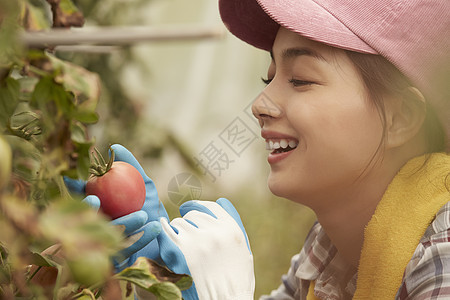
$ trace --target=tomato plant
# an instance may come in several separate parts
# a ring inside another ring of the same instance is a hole
[[[0,156],[2,160],[0,164],[0,299],[93,299],[114,294],[116,298],[123,296],[113,288],[118,281],[126,284],[123,295],[128,297],[133,289],[130,285],[138,286],[154,293],[168,295],[160,299],[181,299],[181,289],[187,289],[193,281],[187,276],[164,273],[164,277],[155,274],[165,268],[141,258],[131,267],[113,275],[112,257],[124,247],[124,238],[121,231],[111,225],[110,220],[71,196],[64,185],[63,176],[84,180],[88,180],[90,163],[90,150],[94,144],[95,139],[89,135],[88,126],[99,121],[96,109],[100,96],[101,81],[97,74],[56,56],[54,49],[43,46],[35,48],[24,44],[18,37],[24,31],[44,31],[56,27],[81,26],[84,22],[83,15],[70,0],[16,0],[12,1],[0,1]],[[58,251],[43,250],[58,244]]]
[[[118,218],[141,209],[144,203],[146,193],[144,180],[138,170],[130,164],[120,161],[113,161],[114,157],[114,153],[111,149],[111,157],[106,167],[103,167],[102,162],[105,163],[102,157],[99,164],[93,167],[93,173],[90,177],[86,185],[86,195],[95,195],[99,198],[101,203],[100,210],[107,215],[114,219]]]

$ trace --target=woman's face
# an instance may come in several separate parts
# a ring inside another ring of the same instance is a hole
[[[360,184],[370,177],[375,167],[370,163],[378,148],[383,134],[383,127],[378,111],[368,98],[362,80],[345,52],[302,37],[281,27],[276,37],[272,51],[272,59],[267,75],[270,82],[253,104],[252,110],[262,126],[262,135],[269,147],[268,160],[271,170],[268,180],[269,187],[274,194],[305,204],[313,208],[354,192]],[[329,199],[325,202],[319,199]]]

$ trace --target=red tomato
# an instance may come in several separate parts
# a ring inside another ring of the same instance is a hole
[[[86,195],[95,195],[100,199],[101,205],[100,210],[113,219],[116,219],[123,216],[141,209],[144,203],[146,193],[144,180],[136,168],[129,164],[124,162],[116,161],[108,172],[101,176],[91,175],[86,185]]]

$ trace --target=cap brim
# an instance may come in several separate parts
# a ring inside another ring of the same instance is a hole
[[[230,32],[242,40],[258,48],[270,51],[280,25],[307,38],[332,46],[344,49],[358,52],[376,54],[378,53],[348,28],[343,23],[321,6],[312,0],[223,0],[219,0],[219,8],[222,20]]]

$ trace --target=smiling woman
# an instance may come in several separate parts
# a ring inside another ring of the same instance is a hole
[[[251,111],[258,120],[269,153],[267,159],[270,166],[268,185],[273,194],[310,207],[317,216],[301,252],[293,257],[291,266],[278,289],[261,299],[423,299],[450,297],[450,162],[450,90],[448,84],[450,71],[450,2],[426,0],[338,0],[219,0],[220,15],[230,32],[251,45],[270,52],[271,58],[264,90],[254,101]],[[177,272],[191,272],[195,286],[182,294],[187,299],[253,299],[254,284],[252,255],[243,223],[230,203],[218,199],[217,204],[199,201],[182,207],[181,216],[164,228],[159,238],[161,256],[168,267]],[[211,234],[206,228],[214,228],[218,234]]]
[[[248,43],[271,52],[272,61],[268,70],[267,87],[253,105],[253,112],[262,127],[262,134],[271,149],[268,159],[271,168],[268,184],[273,193],[310,207],[315,211],[319,222],[313,228],[300,255],[294,257],[292,267],[282,286],[267,299],[319,297],[338,299],[356,298],[389,299],[396,297],[404,298],[412,292],[426,296],[430,289],[442,296],[446,293],[432,283],[435,273],[429,260],[429,286],[422,286],[413,273],[417,267],[411,257],[421,258],[427,250],[418,242],[425,231],[432,235],[421,238],[430,239],[437,227],[431,223],[436,215],[443,215],[450,199],[448,178],[450,158],[436,154],[448,150],[450,91],[444,83],[450,70],[449,43],[441,38],[450,32],[449,7],[436,7],[430,1],[418,0],[394,4],[391,0],[378,3],[323,0],[272,1],[268,0],[238,2],[231,0],[221,0],[222,19],[231,32]],[[385,257],[371,255],[377,265],[385,266],[394,257],[403,263],[395,267],[393,263],[387,276],[382,268],[377,271],[367,265],[366,256],[380,246],[383,240],[385,249],[397,249],[397,253],[387,251]],[[415,228],[408,241],[402,241],[410,248],[399,250],[397,243],[386,245],[386,240],[399,241],[392,232],[407,232],[406,228]],[[420,182],[436,182],[437,195],[423,185],[418,195],[427,190],[428,197],[406,196],[406,191],[417,191]],[[408,207],[417,207],[422,203],[429,203],[426,214],[416,218]],[[430,32],[414,23],[414,14],[420,14],[434,30]],[[279,150],[281,140],[294,141],[296,149]],[[377,219],[398,226],[371,231],[383,225]],[[427,42],[438,47],[426,53]],[[428,37],[412,46],[407,42]],[[445,243],[437,246],[442,249],[449,246]],[[409,272],[402,278],[406,265]],[[402,217],[399,211],[409,212]],[[414,225],[405,225],[412,220]]]
[[[378,182],[379,177],[385,178],[384,174],[379,174],[382,168],[389,166],[394,170],[399,164],[385,161],[386,165],[366,173],[364,179],[359,177],[370,162],[377,149],[382,136],[383,129],[379,114],[370,101],[366,100],[364,84],[356,69],[343,50],[338,50],[302,37],[286,29],[281,28],[275,40],[273,50],[273,59],[268,71],[268,77],[271,81],[263,92],[278,109],[261,111],[262,103],[257,99],[253,105],[254,115],[259,119],[262,129],[262,135],[267,142],[288,139],[299,143],[293,151],[281,152],[275,151],[269,154],[268,160],[271,166],[271,172],[269,176],[269,187],[274,194],[308,205],[317,210],[338,211],[335,206],[349,200],[349,191],[363,191],[374,190],[372,181]],[[383,191],[374,191],[374,197],[379,197]],[[360,205],[367,205],[356,200]]]

